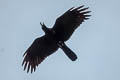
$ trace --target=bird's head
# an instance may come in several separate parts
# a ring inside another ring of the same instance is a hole
[[[42,30],[46,33],[44,34],[48,34],[49,32],[49,27],[48,29],[44,23],[42,24],[40,21],[40,25],[42,26]]]

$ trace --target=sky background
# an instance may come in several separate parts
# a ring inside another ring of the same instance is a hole
[[[66,0],[0,0],[0,80],[120,80],[120,0]],[[44,35],[44,33],[41,28],[40,24],[40,21],[45,23],[48,27],[52,27],[54,25],[56,18],[63,14],[66,11],[70,8],[74,6],[75,7],[82,6],[80,5],[85,5],[87,8],[89,5],[91,12],[92,10],[90,19],[83,23],[74,33],[70,39],[65,43],[77,54],[78,58],[75,62],[70,61],[65,55],[61,49],[60,49],[56,52],[44,60],[33,74],[29,73],[28,75],[26,71],[23,71],[23,67],[21,66],[23,58],[22,56],[23,54],[26,50],[32,43],[34,39],[43,35]]]

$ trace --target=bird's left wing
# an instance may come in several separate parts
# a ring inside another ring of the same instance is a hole
[[[63,14],[63,15],[56,19],[55,25],[54,25],[52,29],[57,33],[55,34],[61,34],[62,37],[64,41],[68,40],[76,28],[83,22],[88,19],[90,18],[88,17],[92,15],[90,15],[86,14],[92,12],[90,11],[85,11],[89,8],[88,7],[86,8],[82,8],[85,6],[81,6],[76,8],[73,7]]]
[[[45,35],[46,36],[43,36],[39,38],[37,38],[27,50],[24,55],[24,59],[22,65],[24,65],[24,70],[25,70],[27,66],[27,71],[28,73],[31,67],[31,72],[32,74],[33,70],[35,71],[37,66],[48,56],[55,52],[58,48],[58,47],[52,39]]]

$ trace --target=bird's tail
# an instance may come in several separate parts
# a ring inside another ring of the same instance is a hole
[[[70,59],[73,61],[75,61],[77,59],[77,55],[64,43],[61,44],[63,45],[59,44],[60,47],[68,57]]]

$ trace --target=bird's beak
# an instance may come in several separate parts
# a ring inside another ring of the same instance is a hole
[[[40,21],[40,25],[43,26],[43,25]]]

